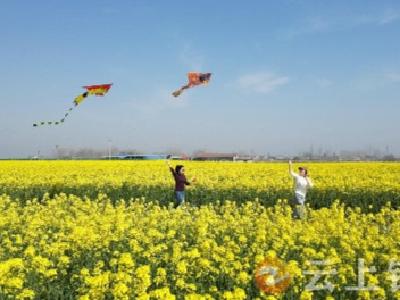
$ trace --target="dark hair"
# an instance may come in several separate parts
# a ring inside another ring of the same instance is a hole
[[[300,167],[298,168],[300,172],[301,171],[304,170],[306,175],[308,175],[308,169],[305,167]]]
[[[176,165],[175,170],[176,173],[179,174],[180,174],[181,169],[185,166],[181,165]]]

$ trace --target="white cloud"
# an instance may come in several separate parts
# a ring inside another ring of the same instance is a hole
[[[334,29],[335,24],[334,24],[330,21],[319,16],[309,18],[302,24],[293,28],[289,28],[285,30],[282,33],[282,37],[290,39],[299,36],[314,34],[326,32],[332,30],[333,27]]]
[[[384,12],[384,13],[381,17],[379,21],[379,24],[383,25],[387,24],[392,23],[400,19],[400,11],[388,10]]]
[[[387,79],[392,82],[399,83],[400,83],[400,73],[387,73],[386,76]]]
[[[364,14],[357,14],[342,16],[314,16],[304,19],[301,23],[294,27],[284,29],[279,32],[281,38],[290,39],[306,35],[318,34],[334,32],[348,30],[348,29],[371,25],[380,26],[387,25],[395,22],[400,21],[400,10],[387,9],[379,12]]]
[[[387,10],[379,12],[372,14],[354,15],[346,22],[348,26],[349,27],[353,27],[367,25],[378,25],[378,26],[390,24],[399,20],[400,18],[400,11],[391,9],[387,9]]]
[[[317,78],[316,81],[317,85],[322,88],[326,88],[331,86],[332,84],[333,86],[333,82],[331,80],[324,78]]]
[[[238,81],[239,86],[243,89],[266,94],[271,92],[277,88],[281,86],[286,85],[289,81],[289,77],[283,76],[279,76],[272,73],[263,72],[261,73],[257,73],[244,75],[239,78]]]

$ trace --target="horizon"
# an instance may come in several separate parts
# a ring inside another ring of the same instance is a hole
[[[271,158],[279,160],[284,159],[313,159],[320,160],[324,158],[328,161],[339,159],[358,159],[360,158],[368,160],[393,159],[397,160],[400,159],[400,154],[391,152],[389,148],[381,149],[376,148],[356,149],[341,149],[337,151],[333,151],[329,149],[320,148],[316,149],[311,144],[310,149],[296,153],[286,153],[256,152],[252,150],[248,151],[239,150],[225,151],[214,151],[211,149],[197,149],[190,152],[186,152],[179,149],[169,149],[158,151],[143,151],[139,149],[120,149],[117,147],[111,147],[106,149],[96,148],[57,148],[52,151],[44,154],[39,150],[36,154],[25,157],[5,157],[0,159],[4,160],[23,159],[72,159],[74,158],[91,159],[111,157],[117,157],[129,155],[148,156],[158,156],[169,155],[193,158],[197,156],[214,154],[225,155],[232,154],[241,157],[249,157],[266,159]]]

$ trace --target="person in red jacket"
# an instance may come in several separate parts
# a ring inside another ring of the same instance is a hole
[[[174,178],[175,182],[175,198],[176,202],[174,206],[175,208],[181,205],[185,202],[185,186],[191,184],[186,178],[185,174],[185,169],[183,165],[176,165],[175,169],[170,165],[168,161],[167,160],[167,164]],[[194,182],[196,178],[192,178],[192,182]]]

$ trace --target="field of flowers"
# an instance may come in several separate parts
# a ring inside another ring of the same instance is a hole
[[[189,189],[188,204],[175,210],[172,206],[172,178],[163,162],[65,161],[41,162],[23,162],[9,161],[0,163],[0,229],[0,299],[312,299],[400,299],[400,245],[400,212],[396,209],[400,195],[400,164],[373,163],[309,164],[310,172],[316,186],[310,195],[310,210],[306,220],[293,220],[285,199],[290,197],[291,181],[285,164],[202,163],[185,162],[187,174],[196,176],[198,183]],[[265,294],[257,288],[254,279],[256,267],[267,257],[277,257],[285,263],[292,277],[292,283],[284,293],[273,295]],[[322,277],[315,291],[309,289],[313,270],[333,273]],[[364,259],[365,268],[359,268],[360,258]],[[317,265],[314,261],[324,261],[324,265]]]
[[[4,193],[23,202],[35,198],[41,199],[46,192],[52,197],[61,192],[82,197],[96,198],[99,193],[106,194],[113,202],[119,199],[144,198],[148,201],[157,201],[160,205],[167,206],[173,199],[173,180],[164,162],[159,161],[33,161],[0,161],[0,194]],[[287,199],[291,197],[292,180],[288,175],[288,164],[272,163],[248,164],[244,163],[182,162],[185,166],[188,177],[196,176],[197,184],[188,190],[188,200],[193,205],[201,205],[229,200],[238,204],[258,198],[261,203],[270,206],[275,204],[277,199]],[[337,198],[348,206],[359,207],[364,211],[371,211],[370,204],[376,212],[389,201],[396,209],[400,204],[400,163],[313,163],[308,165],[311,177],[315,182],[316,188],[309,193],[308,200],[312,208],[329,207]]]

